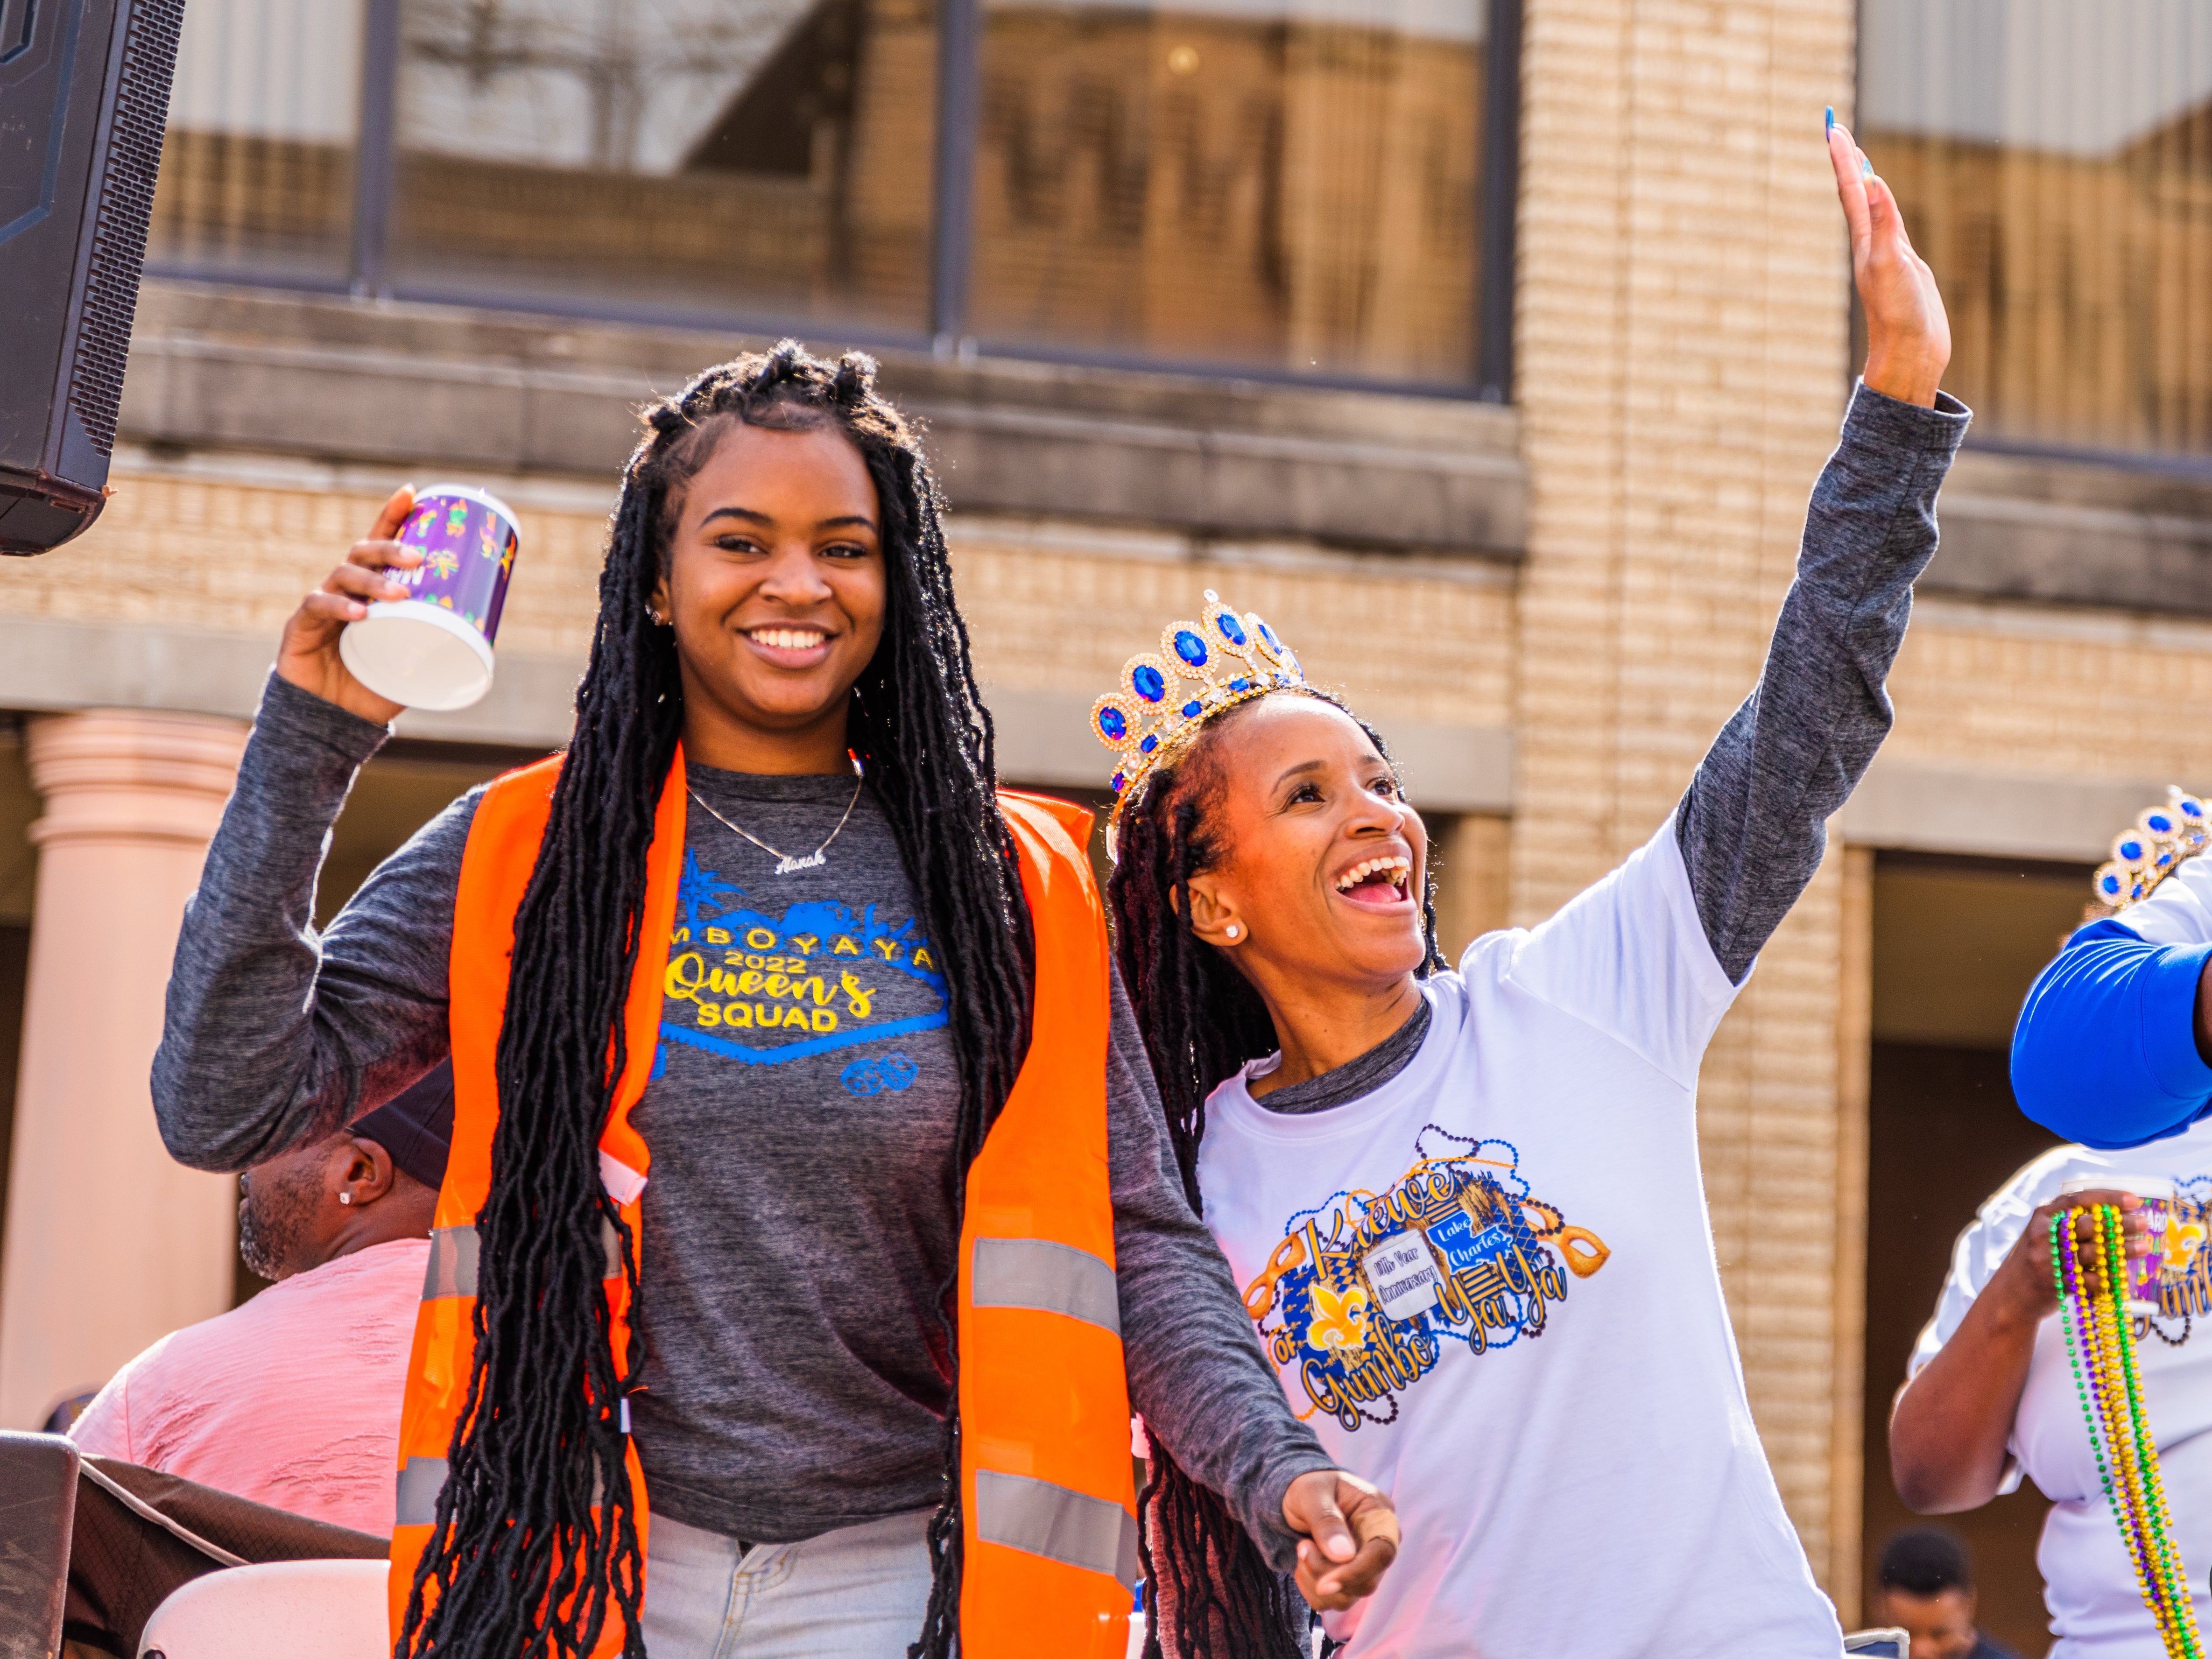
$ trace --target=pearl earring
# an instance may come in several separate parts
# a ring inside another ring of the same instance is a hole
[[[342,1192],[338,1196],[338,1200],[341,1204],[349,1206],[351,1202],[351,1194]]]
[[[1225,929],[1226,937],[1233,940],[1238,937],[1241,930],[1237,924],[1232,923],[1227,926]]]

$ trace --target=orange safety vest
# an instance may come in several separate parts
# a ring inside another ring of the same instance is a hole
[[[1125,1651],[1137,1537],[1108,1164],[1104,1084],[1110,1001],[1103,906],[1085,850],[1091,815],[1068,803],[1006,793],[999,797],[1018,849],[1022,886],[1035,922],[1036,958],[1030,1048],[1007,1101],[969,1172],[958,1258],[957,1324],[964,1566],[959,1627],[964,1659],[1004,1659],[1042,1654],[1115,1659]],[[487,1194],[498,1104],[495,1066],[517,911],[548,821],[558,757],[498,779],[479,800],[458,882],[450,963],[450,1014],[456,1114],[403,1409],[389,1595],[394,1643],[432,1524],[470,1375],[477,1257],[474,1221]],[[637,964],[625,1007],[627,1060],[599,1146],[601,1176],[640,1244],[650,1152],[629,1120],[652,1068],[661,1016],[665,963],[653,945],[672,932],[685,832],[684,761],[679,750],[656,812]],[[629,1294],[617,1262],[610,1262],[611,1339],[618,1369],[627,1351]],[[627,1455],[641,1547],[650,1523],[643,1475],[634,1444]],[[592,1659],[621,1652],[619,1615],[603,1630]]]

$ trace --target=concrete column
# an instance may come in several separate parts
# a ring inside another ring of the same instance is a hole
[[[168,1330],[220,1314],[230,1304],[234,1244],[235,1179],[186,1170],[167,1158],[152,1117],[149,1079],[179,922],[234,777],[247,729],[236,721],[152,713],[91,711],[34,720],[26,743],[32,777],[46,808],[29,834],[40,854],[4,1242],[0,1250],[0,1428],[35,1427],[58,1400],[98,1384]]]

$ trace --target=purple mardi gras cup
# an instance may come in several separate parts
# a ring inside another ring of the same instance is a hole
[[[464,709],[482,699],[492,684],[495,666],[492,647],[520,542],[513,510],[484,489],[442,483],[421,489],[397,539],[424,556],[416,568],[388,571],[390,578],[416,591],[404,600],[372,602],[366,617],[348,625],[340,639],[340,653],[347,668],[372,692],[408,707],[433,711]]]
[[[2142,1316],[2160,1312],[2160,1277],[2165,1260],[2167,1228],[2173,1217],[2176,1190],[2173,1181],[2114,1172],[2107,1175],[2087,1175],[2069,1179],[2059,1190],[2062,1198],[2094,1190],[2117,1191],[2138,1196],[2149,1231],[2150,1249],[2147,1256],[2130,1258],[2127,1311]]]

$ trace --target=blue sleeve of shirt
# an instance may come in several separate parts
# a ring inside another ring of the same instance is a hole
[[[2212,1108],[2212,1069],[2197,1051],[2194,1030],[2197,988],[2212,945],[2160,945],[2146,941],[2116,920],[2104,920],[2078,930],[2033,984],[2015,1029],[2011,1052],[2011,1079],[2017,1103],[2028,1117],[2069,1140],[2105,1151],[2130,1147],[2179,1133]]]

